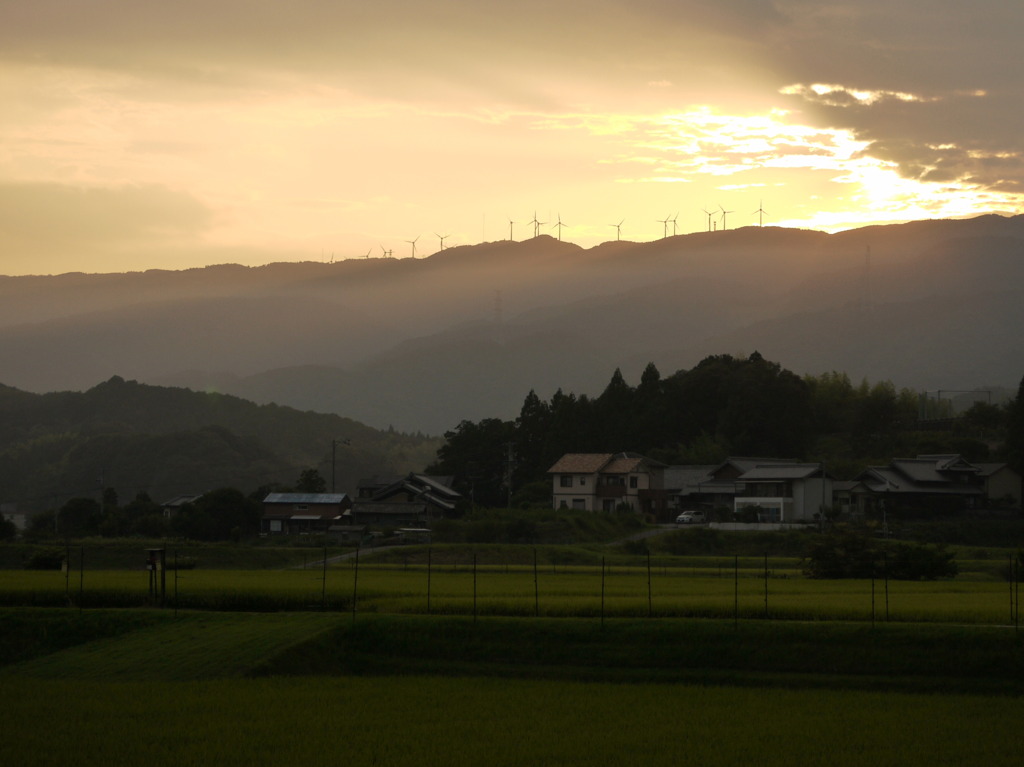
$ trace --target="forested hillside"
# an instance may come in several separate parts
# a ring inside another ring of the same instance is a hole
[[[3,383],[36,393],[87,389],[115,374],[146,383],[226,392],[260,404],[275,403],[349,417],[372,426],[440,435],[465,419],[513,418],[527,390],[548,398],[559,388],[595,398],[616,367],[636,374],[650,361],[664,371],[691,368],[708,355],[758,351],[800,376],[843,370],[854,380],[886,380],[921,391],[1015,385],[1024,347],[1024,216],[988,216],[962,220],[934,220],[829,233],[766,226],[669,236],[650,242],[611,242],[588,249],[544,235],[518,242],[500,241],[446,248],[421,259],[365,258],[326,263],[289,263],[117,274],[0,277],[0,355]]]
[[[304,469],[317,469],[329,485],[332,481],[331,453],[337,456],[333,479],[338,491],[354,493],[360,477],[420,470],[433,456],[439,441],[416,435],[378,431],[346,418],[273,405],[258,405],[232,396],[140,384],[115,377],[85,392],[62,392],[39,395],[0,385],[0,501],[28,510],[54,508],[76,495],[96,498],[108,487],[127,500],[143,491],[158,502],[179,494],[196,494],[228,485],[249,492],[261,486],[291,483]]]

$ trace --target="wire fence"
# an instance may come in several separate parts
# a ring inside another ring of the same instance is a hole
[[[704,556],[700,557],[592,556],[593,561],[560,561],[545,549],[521,547],[503,560],[489,550],[485,559],[470,547],[436,549],[422,546],[382,558],[367,550],[333,547],[268,551],[260,568],[239,567],[237,555],[227,548],[163,547],[113,555],[110,548],[65,545],[55,569],[0,569],[0,604],[78,608],[125,607],[258,611],[313,610],[349,613],[354,621],[362,613],[487,616],[537,616],[596,619],[689,617],[728,620],[795,620],[881,622],[889,621],[955,623],[1019,628],[1019,586],[1024,569],[1018,556],[1012,556],[985,576],[931,581],[896,581],[880,571],[874,578],[830,580],[804,578],[798,558],[769,556]]]

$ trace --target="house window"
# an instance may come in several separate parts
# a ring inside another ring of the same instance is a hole
[[[282,524],[281,520],[269,520],[269,532],[282,532]]]
[[[560,475],[560,487],[565,488],[571,488],[573,485],[573,477],[570,475]]]
[[[615,510],[615,503],[614,499],[603,499],[602,504],[603,510],[607,512],[611,512]]]
[[[586,478],[585,476],[581,476],[579,480],[580,487],[581,486],[585,486],[586,484]]]
[[[629,487],[635,489],[638,487],[638,477],[634,475],[629,477]]]
[[[585,499],[579,498],[573,498],[572,501],[572,509],[577,510],[586,510],[586,503]]]

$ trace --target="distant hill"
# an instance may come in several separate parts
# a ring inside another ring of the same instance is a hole
[[[439,442],[420,436],[378,431],[349,419],[274,405],[258,405],[233,396],[146,385],[115,377],[84,392],[62,392],[39,395],[0,385],[0,500],[29,510],[56,507],[72,496],[98,497],[101,487],[113,487],[124,502],[144,490],[158,503],[180,494],[197,494],[222,487],[235,487],[247,493],[267,484],[293,484],[304,469],[316,468],[330,485],[332,452],[337,458],[333,478],[338,492],[356,493],[359,478],[421,470],[434,458]]]
[[[588,250],[547,236],[450,248],[423,259],[362,259],[330,263],[284,263],[255,268],[226,265],[176,272],[0,278],[0,379],[33,392],[88,388],[116,373],[139,381],[231,393],[260,402],[340,414],[377,427],[440,434],[465,419],[515,416],[530,388],[548,398],[556,388],[598,394],[618,366],[633,383],[651,360],[665,373],[691,367],[708,354],[760,352],[798,374],[843,370],[855,379],[892,380],[897,386],[928,390],[1000,385],[1014,389],[1024,372],[1024,341],[1016,330],[1024,324],[1024,218],[989,215],[965,220],[935,220],[831,233],[768,227],[675,236],[647,243],[611,242]]]

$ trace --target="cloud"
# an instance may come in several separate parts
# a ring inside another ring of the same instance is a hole
[[[210,223],[211,215],[207,208],[189,195],[158,186],[126,186],[117,188],[79,187],[53,183],[2,183],[0,187],[0,249],[4,254],[3,270],[15,273],[28,267],[37,274],[54,271],[53,265],[69,257],[86,257],[181,245],[195,242]]]

